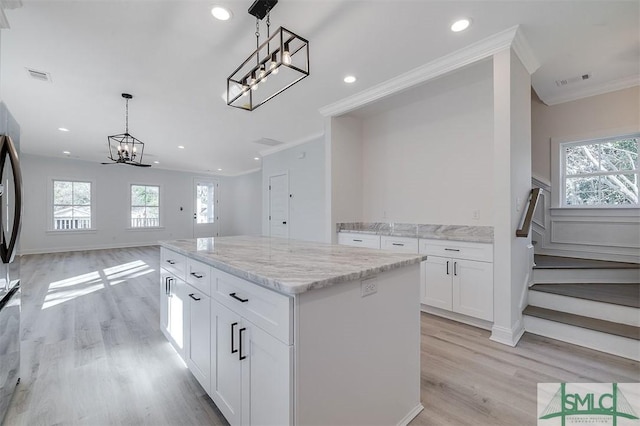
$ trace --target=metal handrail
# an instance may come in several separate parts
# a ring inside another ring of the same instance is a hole
[[[540,188],[533,188],[531,191],[526,212],[523,223],[521,228],[516,230],[516,237],[528,237],[531,226],[532,221],[534,212],[538,201],[540,192]]]

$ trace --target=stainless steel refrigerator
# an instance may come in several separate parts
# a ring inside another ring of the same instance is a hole
[[[19,258],[15,255],[18,247],[22,210],[22,182],[18,156],[19,150],[20,128],[9,112],[4,103],[0,102],[0,249],[0,423],[2,423],[19,379],[20,361],[20,316],[21,310],[20,271]]]

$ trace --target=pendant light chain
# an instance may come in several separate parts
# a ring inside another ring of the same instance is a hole
[[[259,28],[259,20],[260,19],[256,18],[256,33],[255,31],[256,39],[256,60],[258,65],[260,61],[259,52],[259,39],[260,35]]]
[[[128,125],[128,105],[129,99],[126,99],[126,105],[125,122],[125,132],[126,134],[130,133],[127,131],[129,130]]]

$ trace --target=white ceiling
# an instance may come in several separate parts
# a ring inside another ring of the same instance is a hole
[[[253,0],[216,0],[40,1],[24,0],[21,8],[5,10],[11,29],[1,31],[0,94],[22,127],[22,152],[64,157],[63,150],[72,151],[69,157],[98,162],[105,160],[107,153],[106,135],[124,132],[124,91],[135,95],[130,104],[130,133],[145,142],[145,162],[160,161],[153,167],[228,175],[237,174],[261,167],[254,158],[267,147],[253,142],[264,137],[290,144],[323,133],[324,120],[317,110],[498,32],[519,24],[541,66],[532,77],[534,88],[542,100],[550,104],[637,84],[640,73],[640,1],[384,1],[280,0],[271,15],[272,28],[284,26],[310,40],[311,76],[252,112],[229,108],[221,98],[229,74],[255,49],[255,19],[246,12]],[[213,4],[226,5],[235,16],[228,22],[216,21],[209,12]],[[473,18],[472,27],[461,33],[451,33],[449,23],[461,16]],[[52,83],[36,81],[28,76],[25,67],[51,73]],[[592,79],[560,88],[554,81],[590,73]],[[347,85],[341,80],[349,73],[359,77],[354,85]],[[59,126],[71,129],[67,134],[57,130]]]

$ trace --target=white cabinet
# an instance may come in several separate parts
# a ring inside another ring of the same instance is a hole
[[[493,321],[493,256],[492,245],[489,244],[427,240],[420,240],[420,254],[428,254],[428,258],[423,263],[423,304],[489,321]]]
[[[242,316],[214,300],[213,304],[212,353],[211,367],[213,371],[210,395],[231,425],[286,425],[292,423],[292,361],[293,347],[282,342],[267,333]]]
[[[338,235],[338,244],[359,247],[372,248],[376,249],[380,249],[380,242],[381,240],[379,235],[353,233],[340,232]]]
[[[186,309],[185,356],[187,365],[193,374],[207,392],[209,392],[211,381],[210,369],[211,349],[211,301],[210,297],[187,283],[186,288],[187,297],[186,301],[187,305]]]
[[[185,331],[186,327],[185,323],[186,283],[182,280],[166,270],[161,270],[160,291],[161,306],[160,317],[161,329],[165,336],[183,358],[185,354]]]
[[[394,251],[401,252],[414,253],[418,253],[419,249],[418,238],[385,236],[381,236],[380,247],[381,249]]]

